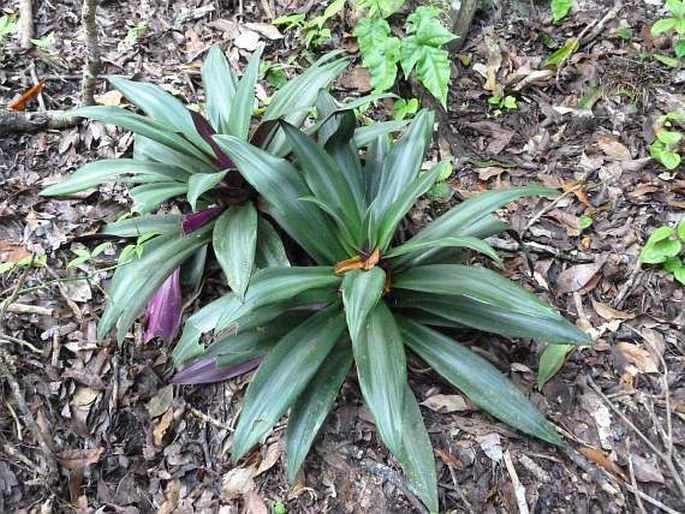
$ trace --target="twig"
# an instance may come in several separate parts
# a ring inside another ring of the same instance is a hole
[[[630,270],[628,278],[624,283],[612,302],[612,307],[619,309],[621,308],[626,297],[628,293],[632,288],[640,273],[641,265],[640,260],[636,258]]]
[[[520,514],[529,514],[529,510],[525,496],[525,488],[521,483],[519,479],[515,468],[513,464],[509,450],[506,450],[503,455],[506,468],[510,476],[515,495],[518,508]]]
[[[54,309],[45,307],[18,303],[14,303],[6,306],[6,311],[17,314],[35,314],[47,316],[52,316]]]
[[[564,198],[582,186],[579,184],[565,191],[560,195],[556,197],[553,201],[544,207],[537,213],[534,215],[521,232],[521,236],[527,232],[530,227],[534,225],[545,214],[554,208]]]
[[[82,21],[85,32],[86,56],[86,61],[84,69],[81,96],[82,105],[92,105],[95,103],[94,94],[97,78],[101,65],[97,34],[96,13],[97,0],[83,0],[82,11]]]
[[[19,19],[20,23],[19,28],[19,44],[22,49],[29,50],[32,46],[31,38],[33,38],[34,28],[33,17],[32,0],[21,0],[19,8]]]
[[[11,133],[29,133],[43,130],[60,129],[71,127],[77,125],[77,119],[72,117],[68,111],[60,110],[33,112],[16,111],[0,108],[0,136]]]
[[[588,263],[595,262],[595,256],[575,250],[567,251],[562,250],[551,245],[544,244],[533,241],[526,241],[525,244],[526,249],[535,253],[551,255],[561,260],[574,263]],[[494,249],[505,251],[519,251],[522,247],[516,242],[494,237],[490,237],[487,241]]]
[[[628,436],[626,439],[626,445],[628,453],[629,474],[632,486],[635,491],[639,491],[635,474],[631,451],[630,437]],[[639,494],[635,493],[635,497],[637,505],[639,509],[642,514],[647,514]]]
[[[463,492],[458,482],[454,468],[452,466],[448,466],[453,485],[453,488],[463,503],[465,507],[469,514],[475,514],[472,505],[466,497]]]
[[[606,24],[617,16],[623,6],[621,0],[617,0],[612,8],[607,12],[603,18],[596,23],[592,23],[585,27],[579,36],[578,39],[581,45],[586,45],[595,39],[600,34],[601,34]]]

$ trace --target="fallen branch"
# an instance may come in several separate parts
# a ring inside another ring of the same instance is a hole
[[[34,132],[42,130],[61,129],[71,127],[77,124],[77,119],[70,116],[69,111],[58,110],[38,112],[32,112],[14,111],[0,108],[0,136],[11,133],[22,132]]]
[[[96,19],[95,18],[97,0],[84,0],[82,8],[82,21],[85,33],[86,55],[86,60],[83,77],[81,96],[82,105],[92,105],[95,103],[94,96],[94,92],[97,81],[97,77],[101,66],[100,55],[98,44]]]
[[[33,38],[34,28],[33,17],[32,0],[21,0],[19,8],[19,44],[22,49],[27,50],[32,47],[31,39]]]

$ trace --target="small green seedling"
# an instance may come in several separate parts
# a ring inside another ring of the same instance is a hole
[[[283,27],[284,31],[295,29],[299,29],[304,36],[304,45],[307,49],[320,46],[331,38],[331,30],[324,26],[328,20],[341,12],[345,4],[345,0],[335,0],[327,6],[322,14],[309,20],[306,19],[306,15],[302,13],[289,14],[277,17],[272,22],[274,26]]]
[[[142,34],[145,32],[149,25],[149,22],[146,20],[142,20],[129,29],[123,41],[124,46],[129,48],[134,46],[138,41]]]
[[[68,263],[66,267],[69,268],[75,267],[79,265],[91,262],[112,246],[110,242],[104,242],[95,247],[92,251],[86,248],[76,248],[71,251],[77,256]]]
[[[127,245],[121,251],[118,262],[120,265],[127,263],[135,258],[139,259],[142,257],[144,249],[144,243],[157,235],[158,234],[152,231],[150,232],[144,233],[139,236],[134,244]]]
[[[31,255],[21,259],[16,262],[9,261],[0,263],[0,275],[13,271],[13,270],[25,268],[33,266],[34,267],[41,267],[46,265],[47,261],[47,256],[45,255],[39,256]]]
[[[681,220],[676,227],[662,226],[656,229],[649,238],[642,250],[640,256],[640,262],[648,264],[661,264],[664,269],[672,274],[677,281],[685,286],[685,263],[683,259],[683,250],[685,247],[685,220]]]
[[[666,0],[666,7],[670,12],[671,16],[659,19],[652,25],[651,32],[652,36],[656,36],[660,34],[673,32],[673,49],[675,54],[678,59],[685,57],[685,0]],[[670,63],[661,59],[657,59],[666,64]]]
[[[418,99],[414,98],[408,99],[398,98],[395,102],[393,107],[394,119],[400,121],[413,116],[417,112],[419,107],[419,103]]]
[[[681,163],[681,156],[678,151],[684,134],[674,128],[674,122],[685,121],[685,115],[677,112],[670,112],[658,118],[655,131],[656,139],[650,146],[650,156],[659,162],[668,170],[675,170]]]
[[[47,52],[51,52],[55,49],[56,37],[54,32],[50,32],[49,34],[40,38],[32,38],[31,41],[35,46]]]
[[[572,5],[572,0],[551,0],[551,7],[553,22],[556,23],[560,21],[566,17],[569,13],[571,9]]]
[[[582,231],[590,227],[593,223],[593,219],[591,216],[585,215],[581,215],[578,220],[579,227]]]
[[[514,110],[518,107],[516,98],[510,95],[504,96],[497,95],[493,95],[488,98],[488,103],[494,110],[495,108],[494,114],[497,116],[501,115],[505,110],[507,111]]]
[[[17,21],[16,15],[12,14],[6,14],[0,17],[0,51],[4,46],[5,40],[10,36],[16,31]]]

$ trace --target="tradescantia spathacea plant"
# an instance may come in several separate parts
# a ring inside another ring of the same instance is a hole
[[[138,216],[106,225],[101,231],[103,235],[126,238],[144,237],[140,259],[129,254],[120,262],[108,291],[108,303],[98,326],[98,337],[103,338],[116,326],[120,343],[147,303],[148,318],[145,340],[159,335],[170,340],[175,337],[181,318],[180,282],[197,289],[202,279],[209,244],[212,248],[232,290],[240,297],[244,295],[254,266],[289,265],[282,243],[272,224],[258,213],[257,194],[212,137],[217,134],[228,135],[253,144],[276,156],[284,156],[289,151],[285,137],[276,120],[282,119],[298,127],[309,117],[320,90],[329,86],[348,64],[348,60],[327,55],[275,92],[260,120],[252,120],[261,47],[253,54],[240,79],[218,47],[213,47],[203,65],[204,114],[189,109],[179,100],[157,85],[136,82],[120,77],[109,77],[108,81],[145,114],[141,115],[116,106],[95,106],[76,109],[72,115],[113,124],[135,133],[133,158],[107,159],[87,164],[61,182],[43,189],[41,195],[66,196],[112,180],[134,185],[129,192]],[[168,200],[176,200],[184,214],[150,214]],[[380,127],[357,130],[356,137],[363,143]],[[386,123],[380,130],[397,128]],[[369,98],[350,103],[368,102]]]
[[[275,156],[232,135],[217,136],[213,139],[265,201],[268,214],[311,256],[314,266],[271,267],[255,272],[243,298],[230,292],[190,316],[172,358],[181,369],[174,378],[176,383],[208,383],[259,366],[247,389],[232,444],[232,459],[239,460],[290,410],[286,435],[288,476],[292,482],[334,402],[346,374],[354,366],[364,401],[372,414],[380,437],[403,469],[412,489],[432,512],[438,512],[435,464],[430,441],[415,397],[407,383],[407,350],[417,355],[481,408],[517,429],[554,444],[563,444],[560,436],[523,393],[490,363],[448,335],[453,328],[469,327],[510,337],[534,338],[550,342],[586,345],[592,341],[561,315],[526,290],[483,265],[465,265],[469,252],[476,251],[498,262],[499,256],[483,239],[507,228],[492,213],[506,204],[527,195],[553,195],[555,190],[534,186],[484,192],[449,210],[404,243],[397,239],[397,227],[418,197],[429,190],[446,164],[439,163],[427,171],[420,171],[433,128],[433,113],[422,110],[396,142],[381,134],[362,155],[354,141],[355,117],[351,112],[338,112],[326,120],[314,139],[286,121],[280,124],[294,156],[289,160]],[[325,92],[319,99],[320,112],[333,102]],[[213,340],[205,346],[200,337],[211,332]]]

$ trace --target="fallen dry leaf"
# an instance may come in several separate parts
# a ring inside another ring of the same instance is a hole
[[[658,372],[658,365],[654,358],[650,352],[634,344],[625,342],[620,342],[615,345],[616,352],[617,350],[625,360],[636,367],[641,373],[654,373]]]
[[[654,458],[646,458],[634,453],[631,453],[631,457],[636,479],[641,482],[653,482],[662,484],[665,482],[664,477],[660,469],[658,464]]]
[[[93,449],[78,449],[64,450],[56,454],[56,457],[59,462],[65,469],[72,470],[80,469],[98,462],[104,450],[103,448],[97,448]]]
[[[421,404],[436,412],[444,413],[470,411],[474,409],[468,405],[463,396],[459,395],[451,395],[437,394],[428,398],[423,402]]]
[[[572,266],[563,271],[559,276],[557,282],[557,293],[562,294],[577,291],[586,286],[600,270],[605,262],[597,262]]]
[[[476,438],[476,439],[484,453],[494,462],[500,462],[503,457],[503,453],[501,445],[501,440],[500,435],[494,432]]]
[[[457,457],[439,448],[434,448],[433,451],[436,456],[445,464],[455,469],[460,470],[464,469],[464,463]]]
[[[101,105],[114,106],[119,106],[121,103],[123,98],[123,94],[117,90],[111,90],[99,95],[94,95],[95,102]]]
[[[632,159],[629,149],[626,146],[619,142],[606,136],[599,136],[596,142],[602,151],[609,157],[615,160],[622,161],[627,161]]]
[[[283,34],[279,31],[277,27],[271,24],[267,23],[260,23],[257,22],[253,23],[245,23],[244,27],[257,33],[268,39],[273,40],[283,39]]]
[[[255,489],[255,483],[253,479],[256,469],[253,465],[248,467],[243,467],[235,468],[227,472],[222,478],[222,498],[226,501],[234,500],[242,496]]]
[[[268,470],[273,467],[280,457],[281,453],[281,446],[279,442],[274,443],[269,445],[262,460],[256,470],[254,476],[257,476]]]
[[[269,514],[269,511],[264,501],[256,492],[251,490],[247,492],[244,496],[244,508],[242,512],[244,514]]]
[[[169,408],[164,414],[153,430],[153,442],[155,446],[161,446],[164,436],[170,425],[173,418],[173,408],[169,407]]]
[[[626,311],[622,311],[615,309],[608,305],[591,299],[592,304],[595,311],[599,316],[606,320],[627,320],[635,318],[635,314]]]
[[[627,482],[628,478],[620,467],[612,461],[601,451],[591,447],[582,447],[579,451],[588,459],[601,467],[606,471],[623,481]]]

